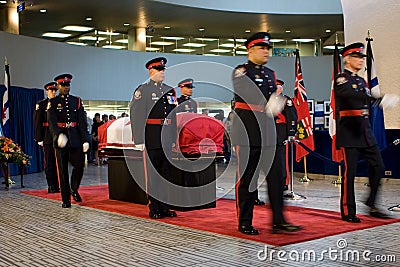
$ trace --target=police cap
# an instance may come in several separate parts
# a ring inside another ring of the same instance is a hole
[[[50,82],[45,85],[44,86],[45,90],[57,90],[57,83],[55,82]]]
[[[258,32],[249,37],[245,43],[246,48],[248,49],[254,46],[264,46],[271,47],[270,42],[270,37],[269,33],[265,32]]]
[[[53,80],[59,84],[66,86],[69,86],[71,82],[72,78],[72,75],[70,74],[63,74],[56,76]]]
[[[195,83],[192,81],[194,80],[189,78],[184,80],[180,82],[179,82],[178,86],[181,88],[184,87],[193,88],[195,87],[193,83]]]
[[[148,69],[149,70],[153,68],[157,70],[164,70],[166,67],[167,59],[164,57],[157,57],[159,58],[155,58],[147,62],[145,66],[147,70]]]
[[[367,57],[366,56],[363,52],[364,46],[364,44],[360,42],[355,42],[357,43],[353,43],[343,48],[340,52],[340,54],[344,57],[348,55],[358,55],[363,57]]]
[[[281,79],[277,79],[276,82],[277,85],[279,85],[283,86],[284,85],[284,81],[280,80]]]

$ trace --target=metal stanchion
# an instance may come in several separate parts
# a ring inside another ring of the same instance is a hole
[[[396,206],[389,207],[388,210],[394,212],[400,212],[400,204]]]
[[[340,185],[342,181],[341,170],[341,165],[339,165],[338,168],[338,178],[336,180],[332,181],[332,184],[336,185]]]
[[[295,193],[294,192],[293,186],[294,176],[294,141],[295,141],[294,137],[290,136],[289,136],[288,140],[285,141],[285,145],[288,141],[290,143],[291,153],[291,165],[290,180],[291,178],[290,185],[290,192],[282,197],[286,200],[302,200],[307,198],[303,196]]]
[[[298,182],[309,182],[313,180],[309,178],[307,172],[307,165],[306,156],[303,157],[304,167],[304,176],[298,180],[300,181]]]

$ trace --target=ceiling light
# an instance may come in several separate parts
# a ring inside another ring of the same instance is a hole
[[[125,49],[126,47],[125,46],[111,45],[106,45],[102,46],[102,48],[115,49]]]
[[[128,44],[128,39],[119,39],[115,41],[117,43],[121,43]]]
[[[6,1],[0,1],[0,4],[6,4],[8,2]]]
[[[202,28],[199,28],[199,31],[204,31],[206,29]]]
[[[219,39],[215,38],[195,38],[196,40],[203,41],[216,41]]]
[[[170,40],[182,40],[186,38],[183,37],[174,37],[170,36],[172,37],[166,36],[164,37],[160,37],[161,39]]]
[[[93,36],[82,36],[84,37],[80,37],[79,40],[92,41],[97,41],[95,40],[102,41],[106,39],[105,37]]]
[[[92,21],[94,19],[91,17],[86,17],[86,19],[84,20],[88,21]]]
[[[252,31],[250,30],[245,30],[246,33],[250,33]]]
[[[285,40],[283,39],[270,39],[270,42],[274,42],[272,43],[278,42],[282,42]]]
[[[122,25],[126,27],[130,26],[130,23],[125,23]]]
[[[198,43],[187,43],[183,44],[183,46],[196,47],[202,47],[206,46],[206,44]]]
[[[291,32],[291,30],[287,30],[284,32],[289,33]]]
[[[146,46],[146,51],[159,51],[160,49],[159,48],[147,47]]]
[[[214,49],[210,50],[210,52],[221,53],[233,52],[231,51],[233,50],[223,49]]]
[[[228,41],[235,42],[235,41],[238,42],[246,42],[246,39],[228,39]]]
[[[78,42],[67,42],[68,44],[80,46],[87,46],[87,44]],[[85,107],[87,106],[86,104]]]
[[[219,45],[221,46],[219,47],[224,47],[233,48],[234,46],[234,44],[232,43],[224,43]]]
[[[194,49],[190,49],[180,48],[175,48],[177,49],[173,49],[172,51],[177,52],[189,53],[195,51]]]
[[[48,11],[45,9],[40,9],[40,13],[46,13]]]
[[[153,45],[160,45],[165,46],[172,45],[175,43],[171,42],[157,41],[153,42],[150,43]]]
[[[202,54],[205,56],[219,56],[217,54],[205,53],[207,54]]]
[[[335,46],[333,45],[329,45],[327,46],[322,47],[325,49],[331,50],[335,49]],[[338,46],[338,49],[341,49],[345,46]]]
[[[325,31],[326,33],[330,33],[332,31],[330,29],[326,29]]]
[[[120,33],[109,31],[103,32],[105,31],[98,31],[98,34],[105,35],[113,36],[120,35]]]
[[[63,29],[61,30],[72,31],[83,32],[93,30],[93,28],[91,27],[81,26],[73,25],[70,25],[66,26],[60,29]]]
[[[297,42],[312,42],[316,40],[314,39],[301,38],[299,39],[292,39],[292,41]]]
[[[146,34],[146,38],[151,38],[155,36],[147,35]]]
[[[236,54],[245,55],[249,54],[248,53],[247,51],[242,51],[238,50],[240,51],[236,51]]]
[[[61,38],[65,38],[71,36],[71,34],[64,33],[48,32],[46,33],[45,33],[41,36],[46,37]]]

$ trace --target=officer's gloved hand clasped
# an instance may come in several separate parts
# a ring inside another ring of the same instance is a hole
[[[382,99],[380,105],[382,108],[387,109],[393,108],[396,107],[400,99],[398,95],[394,94],[385,94]]]
[[[280,94],[272,93],[270,97],[266,106],[267,113],[271,112],[273,116],[275,116],[280,112],[282,111],[285,105],[285,98]]]
[[[86,153],[88,151],[89,147],[89,143],[88,142],[84,142],[86,143],[83,143],[83,152]]]
[[[42,141],[38,142],[39,147],[40,146],[43,146],[44,145],[43,141]]]
[[[143,151],[145,149],[145,145],[143,144],[135,144],[135,148],[140,151]]]
[[[68,141],[68,137],[65,135],[66,134],[60,133],[57,140],[57,144],[59,148],[64,148],[66,145]]]

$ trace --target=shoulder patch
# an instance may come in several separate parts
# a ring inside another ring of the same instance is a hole
[[[286,101],[287,106],[293,106],[293,101],[291,99],[287,99],[287,103]]]
[[[39,110],[39,104],[36,104],[36,110]]]
[[[338,77],[336,80],[336,84],[339,85],[341,85],[348,82],[348,80],[344,77]]]
[[[140,90],[136,90],[134,94],[134,99],[136,100],[140,100],[142,98],[142,94]]]
[[[236,78],[242,76],[244,76],[246,73],[246,68],[242,66],[237,68],[236,68],[234,72],[234,77]]]

